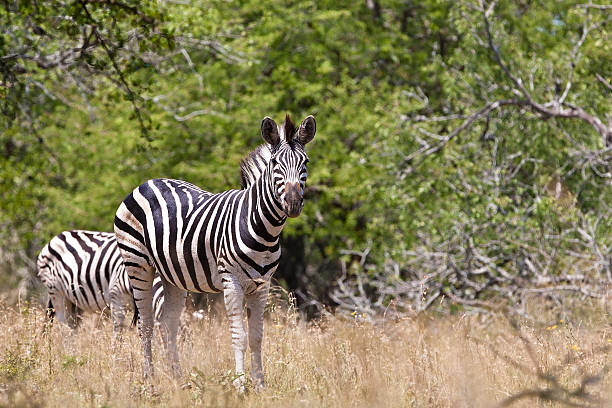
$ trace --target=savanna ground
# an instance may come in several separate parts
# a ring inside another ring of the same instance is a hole
[[[269,310],[264,337],[264,361],[267,389],[259,394],[249,390],[241,395],[231,387],[234,360],[227,320],[220,314],[210,314],[198,321],[192,321],[182,329],[180,348],[184,376],[175,382],[165,374],[166,366],[158,335],[154,347],[156,375],[151,388],[142,381],[142,353],[136,329],[126,330],[121,342],[114,342],[111,323],[104,317],[87,315],[75,333],[57,324],[46,326],[44,312],[39,306],[0,306],[0,406],[96,407],[141,406],[350,407],[472,407],[507,406],[526,407],[573,406],[609,406],[612,401],[612,377],[607,372],[612,333],[605,311],[597,304],[583,304],[568,314],[535,301],[531,313],[537,320],[501,314],[480,315],[463,313],[447,316],[425,314],[391,318],[391,313],[376,322],[368,322],[356,314],[348,320],[329,316],[313,322],[302,321],[291,307],[273,307]]]

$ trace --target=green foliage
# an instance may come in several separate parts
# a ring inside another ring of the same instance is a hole
[[[483,15],[473,4],[438,0],[422,2],[379,1],[379,15],[364,2],[342,1],[262,2],[213,0],[187,4],[156,2],[15,2],[0,9],[0,20],[8,23],[0,34],[1,75],[0,104],[5,119],[0,136],[0,223],[5,235],[17,236],[31,259],[45,242],[60,231],[72,228],[111,230],[116,206],[133,187],[152,177],[182,178],[213,192],[238,187],[238,160],[260,143],[259,124],[264,115],[279,119],[290,112],[296,121],[315,113],[318,132],[308,150],[311,161],[304,214],[288,223],[284,233],[289,257],[302,250],[301,260],[308,264],[297,284],[322,299],[336,274],[341,250],[371,248],[369,261],[379,270],[388,258],[410,263],[407,252],[426,242],[432,247],[462,234],[472,234],[476,245],[494,241],[490,255],[505,259],[527,248],[519,243],[567,230],[582,220],[593,221],[604,213],[612,196],[608,179],[596,175],[610,170],[587,161],[586,154],[604,148],[601,136],[584,120],[546,117],[528,109],[511,107],[497,110],[477,120],[433,155],[414,155],[429,134],[446,135],[490,101],[516,98],[515,86],[488,47]],[[606,12],[577,7],[574,1],[542,1],[535,4],[501,0],[488,18],[494,43],[511,72],[523,79],[535,100],[545,102],[562,92],[570,75],[573,82],[566,101],[602,118],[611,116],[610,93],[595,75],[610,80],[609,56],[612,52]],[[96,36],[93,26],[109,45],[108,51],[98,43],[72,59],[68,66],[42,66],[36,55],[51,57]],[[596,226],[601,245],[609,242],[610,219],[605,217]],[[561,200],[549,191],[550,182],[558,179],[567,193]],[[289,281],[296,267],[284,265],[278,279]],[[575,53],[585,25],[596,25]],[[571,246],[572,234],[567,234],[565,244]]]
[[[87,358],[85,357],[66,355],[63,360],[61,365],[63,369],[71,369],[71,368],[84,366],[87,362]]]

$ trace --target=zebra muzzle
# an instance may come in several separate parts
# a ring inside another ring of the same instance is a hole
[[[298,182],[294,183],[286,183],[285,185],[284,208],[285,212],[288,217],[295,217],[299,216],[303,207],[303,198],[302,191],[300,186]]]

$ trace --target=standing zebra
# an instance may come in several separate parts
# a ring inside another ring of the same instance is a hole
[[[126,306],[133,303],[131,286],[113,233],[76,230],[63,232],[51,239],[42,249],[37,259],[38,275],[47,289],[49,298],[49,308],[55,310],[58,321],[69,324],[73,329],[76,325],[75,309],[90,312],[100,312],[110,306],[112,320],[116,333],[124,323]]]
[[[74,230],[63,232],[50,240],[42,249],[37,259],[38,275],[48,290],[50,313],[54,310],[58,320],[74,328],[77,322],[76,317],[77,311],[100,312],[109,307],[116,334],[124,323],[126,306],[133,304],[132,290],[114,234],[109,232],[101,232]],[[155,291],[155,296],[158,301],[155,307],[156,315],[160,315],[163,303],[163,289],[158,284]]]
[[[278,265],[281,253],[279,236],[288,217],[298,217],[303,207],[303,191],[307,176],[307,156],[303,147],[314,138],[316,127],[315,117],[308,116],[297,129],[287,114],[282,127],[266,116],[262,121],[261,134],[267,144],[255,150],[241,164],[243,189],[212,194],[184,181],[165,179],[156,179],[145,182],[130,193],[120,206],[115,217],[115,233],[134,292],[134,298],[141,317],[143,346],[145,359],[144,373],[146,378],[153,374],[151,344],[153,320],[152,305],[152,284],[155,271],[161,275],[165,299],[162,319],[169,358],[176,376],[180,371],[176,340],[178,324],[186,292],[223,292],[226,309],[229,317],[238,378],[234,384],[242,389],[244,382],[244,359],[247,346],[247,338],[243,323],[243,298],[246,298],[252,378],[257,388],[264,386],[261,352],[264,310],[271,278]]]

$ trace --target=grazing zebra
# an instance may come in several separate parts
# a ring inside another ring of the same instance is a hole
[[[51,317],[54,313],[58,320],[74,328],[77,323],[77,311],[100,312],[110,307],[115,333],[117,333],[124,322],[126,306],[133,304],[132,291],[114,233],[75,230],[63,232],[50,240],[42,249],[37,259],[38,275],[48,290],[49,302],[48,306]],[[160,284],[155,293],[157,299],[156,312],[159,316],[163,303],[163,291]]]
[[[161,275],[165,298],[162,324],[165,328],[168,357],[175,375],[180,375],[180,369],[176,341],[179,318],[187,292],[223,292],[226,309],[230,322],[237,378],[234,384],[242,390],[244,386],[244,360],[247,344],[247,338],[243,323],[243,299],[246,299],[253,382],[257,388],[264,387],[264,380],[261,353],[264,309],[272,275],[277,268],[281,254],[279,236],[288,217],[298,217],[303,207],[303,192],[307,176],[307,156],[303,147],[314,138],[316,127],[315,117],[308,116],[296,130],[288,115],[281,127],[268,117],[262,120],[261,133],[266,144],[256,150],[241,162],[242,189],[213,194],[184,181],[165,179],[149,180],[132,191],[120,205],[115,218],[115,233],[134,292],[134,298],[141,317],[143,346],[145,359],[144,373],[146,377],[153,375],[151,345],[153,320],[152,303],[152,283],[155,272]]]

